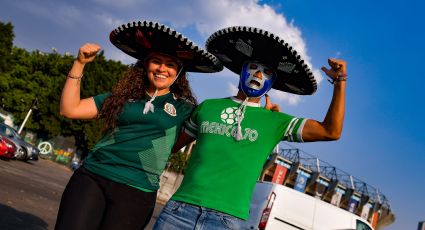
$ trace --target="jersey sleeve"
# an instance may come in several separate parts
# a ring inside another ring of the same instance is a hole
[[[198,129],[197,118],[200,110],[201,110],[203,103],[202,103],[196,107],[193,111],[189,119],[186,120],[182,128],[185,133],[192,137],[196,139],[197,137]]]
[[[284,132],[282,140],[292,142],[303,142],[302,135],[302,131],[306,122],[308,119],[303,118],[291,117],[291,118],[287,124]]]
[[[111,95],[111,93],[102,93],[104,94],[100,94],[93,97],[95,104],[99,113],[100,109],[101,110],[103,104],[107,97]]]

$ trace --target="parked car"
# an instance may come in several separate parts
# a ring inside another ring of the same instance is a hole
[[[8,148],[5,141],[1,138],[3,137],[0,137],[0,156],[3,156],[7,154],[8,152]]]
[[[16,145],[11,141],[7,138],[3,136],[0,135],[0,157],[7,158],[14,158],[14,156],[16,149]]]
[[[17,148],[14,155],[16,159],[25,161],[30,160],[38,160],[39,149],[31,144],[26,142],[18,133],[15,129],[3,123],[0,123],[0,134],[7,137],[10,140],[15,144]]]

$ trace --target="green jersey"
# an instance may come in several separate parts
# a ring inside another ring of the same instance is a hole
[[[236,115],[241,102],[235,98],[206,100],[197,107],[193,113],[185,128],[185,132],[197,139],[182,184],[173,196],[172,199],[212,209],[232,215],[242,219],[248,219],[249,206],[253,190],[266,159],[280,141],[285,140],[289,141],[302,142],[301,132],[306,120],[294,117],[283,113],[267,110],[256,103],[248,103],[241,122],[242,138],[239,142],[234,137],[237,124]]]
[[[124,106],[119,116],[117,126],[113,133],[105,135],[100,139],[90,152],[83,165],[88,170],[99,175],[116,182],[125,184],[145,190],[156,191],[159,187],[159,177],[163,170],[167,161],[176,138],[176,135],[184,121],[189,118],[194,106],[185,100],[175,99],[172,92],[164,95],[156,97],[153,103],[155,109],[153,113],[142,114],[146,100],[130,100]],[[102,94],[94,97],[95,103],[99,112],[104,100],[111,94]]]

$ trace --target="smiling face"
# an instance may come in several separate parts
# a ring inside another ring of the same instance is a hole
[[[260,63],[251,61],[245,63],[242,68],[240,81],[239,88],[249,97],[260,97],[270,90],[275,79],[276,79],[276,75],[274,71],[270,68]]]
[[[158,88],[158,96],[170,92],[170,87],[173,83],[177,76],[178,71],[180,66],[178,59],[168,55],[161,53],[152,53],[145,59],[145,64],[147,71],[147,76],[149,80],[150,85],[149,86],[148,91],[151,95]]]

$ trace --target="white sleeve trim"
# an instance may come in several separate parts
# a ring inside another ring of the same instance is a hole
[[[284,134],[284,138],[287,137],[289,138],[288,134],[289,134],[292,127],[296,121],[297,119],[296,118],[292,118],[289,124],[286,129]]]
[[[305,125],[308,119],[303,119],[302,123],[301,123],[297,133],[297,138],[299,141],[300,142],[304,142],[302,137],[302,133]]]
[[[292,118],[286,130],[285,131],[283,139],[285,139],[290,142],[304,142],[302,138],[302,131],[306,122],[309,119],[296,118]],[[300,124],[296,134],[294,135],[292,135],[293,132],[299,121],[300,122],[302,123]]]

